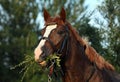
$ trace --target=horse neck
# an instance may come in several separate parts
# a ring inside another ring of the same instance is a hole
[[[68,44],[67,44],[69,47],[69,52],[68,50],[67,54],[64,55],[64,61],[61,63],[63,63],[62,67],[66,76],[65,75],[64,79],[69,78],[69,81],[64,81],[67,82],[71,82],[70,78],[71,79],[75,80],[73,79],[76,79],[73,77],[76,77],[82,80],[80,81],[82,82],[84,78],[86,73],[85,72],[89,70],[88,67],[89,65],[91,68],[91,65],[88,59],[85,54],[84,48],[83,44],[82,46],[78,40],[76,40],[76,38],[73,33],[70,33],[70,38],[69,36]]]

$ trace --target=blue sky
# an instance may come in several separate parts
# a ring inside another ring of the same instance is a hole
[[[85,5],[89,5],[89,9],[88,7],[89,10],[94,10],[99,4],[100,6],[103,1],[104,0],[85,0]]]
[[[87,11],[88,13],[94,11],[94,12],[90,18],[92,19],[90,20],[89,24],[96,27],[100,27],[99,24],[96,23],[96,19],[102,20],[103,21],[104,20],[99,12],[98,13],[97,7],[101,5],[103,1],[104,0],[86,0],[84,5],[86,6],[87,4],[88,8]]]
[[[96,12],[97,6],[102,4],[103,0],[86,0],[84,4],[84,6],[88,6],[87,12],[90,12],[95,11],[93,15],[91,17],[91,21],[88,23],[95,26],[96,25],[98,27],[96,23],[95,24],[95,19],[96,17],[101,18],[102,18],[99,12],[97,10]],[[37,23],[38,23],[41,25],[38,27],[42,28],[44,23],[44,20],[42,16],[42,13],[39,13],[37,19]]]

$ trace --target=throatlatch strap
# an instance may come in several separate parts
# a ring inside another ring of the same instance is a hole
[[[97,64],[93,63],[93,67],[92,72],[90,76],[87,80],[86,82],[89,82],[93,75],[94,75],[96,69],[96,65]]]

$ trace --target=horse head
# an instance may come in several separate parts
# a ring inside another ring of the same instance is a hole
[[[44,65],[45,63],[45,61],[44,61],[46,57],[56,52],[57,53],[62,54],[63,47],[64,47],[67,40],[68,34],[68,29],[66,25],[66,14],[64,9],[62,8],[61,12],[60,12],[59,16],[53,17],[51,17],[49,13],[44,9],[44,18],[45,22],[44,27],[41,31],[42,36],[41,37],[40,41],[38,45],[35,49],[34,51],[35,57],[35,61],[39,63],[40,65]]]

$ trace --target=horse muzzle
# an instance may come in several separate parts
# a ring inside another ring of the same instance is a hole
[[[45,54],[40,48],[36,48],[34,51],[35,59],[35,61],[41,65],[42,66],[46,66],[46,61],[44,60],[45,58],[44,59]]]

